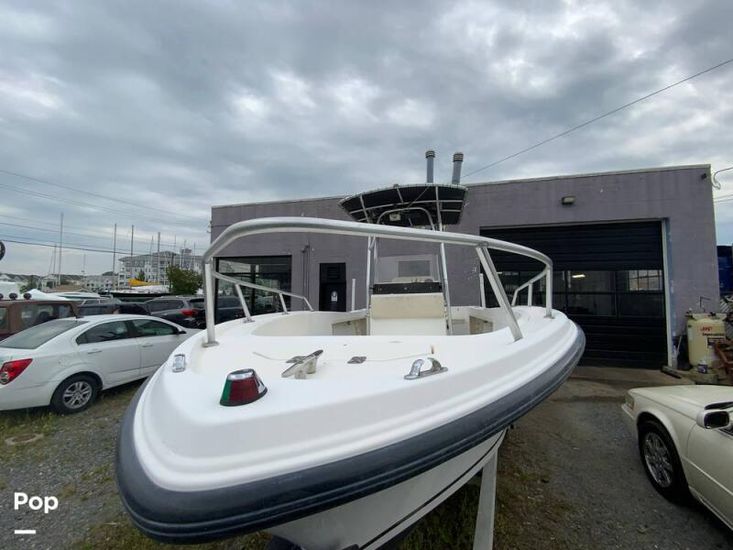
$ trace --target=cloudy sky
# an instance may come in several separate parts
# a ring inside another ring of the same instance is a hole
[[[147,252],[159,231],[163,248],[195,243],[198,251],[208,242],[209,207],[215,204],[341,194],[378,185],[424,180],[424,150],[437,150],[437,177],[449,178],[451,153],[465,152],[464,174],[733,56],[732,1],[600,1],[292,2],[108,1],[39,2],[0,0],[0,238],[9,248],[0,271],[45,274],[51,267],[52,248],[10,242],[55,243],[60,214],[64,212],[66,245],[103,251],[64,249],[63,272],[99,273],[112,267],[113,224],[118,223],[118,248],[130,250],[130,225],[135,225],[135,252]],[[552,143],[469,177],[471,182],[709,162],[715,170],[733,165],[733,62]],[[733,200],[716,203],[718,242],[733,242]],[[715,196],[733,195],[733,171],[720,176],[724,188]]]

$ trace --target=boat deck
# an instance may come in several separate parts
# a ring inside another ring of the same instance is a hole
[[[326,334],[326,328],[358,318],[362,313],[298,312],[260,316],[254,323],[234,321],[217,326],[218,346],[203,347],[204,333],[192,337],[175,352],[186,355],[186,371],[173,373],[168,363],[156,373],[142,397],[135,422],[137,440],[148,464],[155,463],[154,474],[161,485],[179,488],[222,486],[233,481],[258,479],[275,473],[326,463],[409,438],[466,415],[530,383],[564,354],[577,337],[577,328],[558,311],[552,319],[545,317],[543,308],[516,307],[515,312],[526,337],[515,342],[508,328],[472,335],[384,335],[374,336]],[[223,407],[218,404],[227,374],[242,368],[254,368],[269,390],[261,400],[239,407]],[[281,373],[290,366],[287,360],[321,350],[316,372],[303,379],[283,378]],[[415,380],[404,379],[415,359],[435,357],[448,371]],[[286,329],[292,335],[294,323],[304,330],[287,338],[275,337]],[[365,357],[361,363],[348,362],[354,357]],[[178,428],[183,422],[188,427],[184,435]]]

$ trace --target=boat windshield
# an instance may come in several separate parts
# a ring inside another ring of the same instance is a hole
[[[425,282],[440,282],[438,256],[434,254],[422,254],[420,255],[381,256],[377,259],[376,266],[376,283],[402,283]]]

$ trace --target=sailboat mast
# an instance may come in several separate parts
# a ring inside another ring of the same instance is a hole
[[[62,258],[63,236],[63,227],[64,215],[61,211],[60,219],[59,240],[58,263],[58,285],[61,285],[61,272]]]
[[[112,274],[114,278],[114,283],[113,285],[115,289],[117,289],[118,283],[118,277],[115,276],[116,258],[116,253],[117,231],[117,225],[115,222],[114,226],[113,239],[113,247],[112,270]]]

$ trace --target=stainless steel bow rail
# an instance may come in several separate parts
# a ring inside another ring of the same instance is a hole
[[[283,313],[287,313],[284,296],[302,299],[310,311],[314,310],[305,296],[247,282],[218,273],[212,266],[213,259],[233,242],[244,237],[260,234],[301,232],[362,237],[368,238],[370,246],[375,238],[415,241],[473,247],[489,283],[507,320],[508,325],[515,340],[522,339],[522,334],[512,308],[515,304],[519,291],[528,288],[528,305],[531,305],[533,284],[545,277],[545,308],[547,317],[552,317],[552,262],[546,255],[524,246],[486,237],[464,234],[345,221],[303,217],[271,217],[238,222],[226,228],[212,243],[203,256],[205,313],[207,334],[204,346],[217,345],[215,334],[215,278],[234,284],[245,315],[245,321],[253,321],[240,287],[250,288],[279,295]],[[505,292],[490,254],[489,249],[518,254],[532,258],[544,264],[545,268],[537,275],[519,287],[515,292],[511,304]]]

